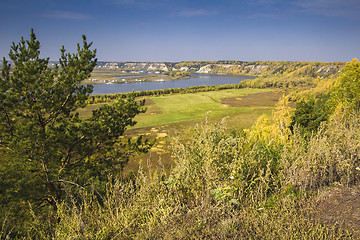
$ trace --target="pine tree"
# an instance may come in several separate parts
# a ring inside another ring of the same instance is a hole
[[[2,160],[0,164],[0,202],[5,209],[11,203],[26,205],[28,201],[36,208],[49,205],[55,211],[58,203],[64,200],[65,191],[74,193],[81,188],[87,188],[91,183],[99,192],[103,188],[109,174],[120,173],[132,152],[141,150],[145,151],[151,146],[140,140],[134,143],[122,143],[120,137],[128,126],[132,126],[136,123],[133,119],[136,115],[145,111],[143,107],[144,102],[136,102],[133,94],[124,100],[120,99],[112,105],[105,105],[94,111],[91,117],[85,120],[79,118],[76,109],[85,107],[89,95],[92,91],[92,86],[81,85],[81,81],[89,77],[96,64],[95,54],[97,50],[90,50],[92,43],[88,43],[84,35],[82,47],[78,44],[76,53],[70,54],[62,47],[59,62],[54,68],[49,66],[49,58],[45,59],[40,58],[40,43],[31,29],[30,40],[21,39],[18,44],[13,43],[9,55],[13,63],[12,67],[4,58],[2,73],[0,80],[0,148]]]

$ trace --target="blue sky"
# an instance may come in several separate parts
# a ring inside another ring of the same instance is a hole
[[[0,0],[1,33],[0,38],[0,57],[7,56],[12,42],[18,42],[23,35],[27,40],[32,27],[41,43],[41,55],[56,61],[59,57],[62,44],[69,52],[75,52],[77,42],[82,42],[81,35],[85,34],[97,50],[97,58],[101,61],[168,61],[173,62],[191,60],[237,60],[248,61],[263,60],[286,61],[349,61],[354,58],[360,58],[360,0],[189,0],[25,0]]]

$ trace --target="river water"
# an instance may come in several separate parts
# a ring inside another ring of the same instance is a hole
[[[103,84],[94,84],[94,90],[92,94],[93,95],[113,94],[118,93],[125,93],[135,91],[135,92],[140,91],[153,90],[175,88],[186,88],[194,86],[211,85],[237,84],[241,81],[247,79],[254,79],[254,77],[242,76],[223,75],[205,74],[192,74],[190,79],[186,79],[167,81],[143,82],[125,83]]]

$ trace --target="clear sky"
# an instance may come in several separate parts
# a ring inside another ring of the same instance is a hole
[[[81,35],[85,34],[97,50],[97,58],[101,61],[168,61],[172,62],[190,60],[239,60],[246,61],[263,60],[286,61],[349,61],[354,58],[360,58],[360,0],[60,0],[0,0],[0,18],[1,22],[0,45],[0,57],[7,56],[12,42],[18,42],[22,36],[28,39],[32,27],[41,43],[41,56],[58,60],[62,44],[70,52],[75,51],[77,43],[82,41]]]

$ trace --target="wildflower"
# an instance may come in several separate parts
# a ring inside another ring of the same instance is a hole
[[[230,179],[233,180],[234,178],[234,176],[230,176]]]

